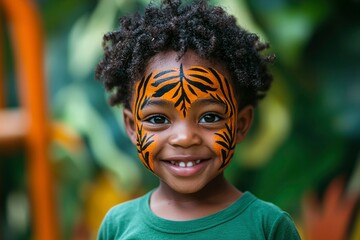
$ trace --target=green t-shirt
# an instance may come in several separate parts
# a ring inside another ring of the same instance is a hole
[[[152,192],[134,200],[123,203],[112,208],[107,214],[102,222],[98,236],[98,240],[119,239],[136,239],[153,240],[169,239],[173,240],[180,239],[193,240],[211,239],[230,240],[240,239],[247,240],[266,239],[287,240],[300,239],[295,226],[289,215],[274,205],[260,200],[249,192],[245,192],[237,201],[227,208],[214,214],[198,219],[186,221],[173,221],[164,219],[157,216],[151,211],[149,204],[150,197]]]

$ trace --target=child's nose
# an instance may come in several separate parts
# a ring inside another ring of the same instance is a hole
[[[178,147],[188,148],[195,145],[199,145],[202,143],[202,139],[200,134],[199,133],[196,128],[196,126],[192,126],[192,124],[183,122],[183,123],[176,124],[173,128],[172,134],[171,135],[169,139],[169,143],[174,146],[180,146]]]

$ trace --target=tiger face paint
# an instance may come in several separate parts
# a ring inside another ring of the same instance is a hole
[[[219,170],[223,169],[230,161],[233,155],[236,143],[235,137],[236,133],[237,104],[232,87],[225,77],[212,68],[206,68],[199,66],[193,66],[184,69],[181,64],[178,68],[151,72],[136,84],[135,99],[133,107],[133,112],[136,125],[137,141],[137,148],[140,159],[148,169],[153,170],[153,159],[151,153],[157,147],[156,134],[147,132],[143,127],[142,121],[143,119],[142,110],[151,100],[158,99],[164,99],[172,104],[177,111],[184,120],[193,103],[200,99],[211,99],[220,103],[225,106],[226,121],[222,129],[218,131],[214,134],[214,152],[220,157],[221,165]]]

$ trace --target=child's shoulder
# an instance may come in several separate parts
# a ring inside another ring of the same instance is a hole
[[[289,214],[284,211],[273,203],[265,201],[261,199],[260,199],[251,193],[250,192],[246,192],[246,196],[249,200],[250,203],[248,207],[251,212],[252,216],[257,216],[263,220],[268,218],[268,220],[275,221],[276,219],[285,217],[286,218],[290,217]]]
[[[150,192],[144,195],[134,199],[124,202],[118,204],[114,206],[110,209],[106,215],[106,217],[113,218],[118,218],[123,219],[127,216],[131,217],[133,213],[138,213],[141,207],[148,201],[150,194]]]
[[[296,230],[296,227],[294,222],[289,214],[274,204],[260,199],[247,191],[247,197],[252,200],[250,205],[249,203],[246,213],[243,213],[249,217],[255,222],[251,224],[260,225],[263,227],[265,231],[271,235],[277,234],[281,234],[284,236],[294,236],[290,239],[300,239]],[[274,239],[279,239],[275,237]]]
[[[121,203],[113,207],[108,211],[101,224],[98,235],[98,239],[117,239],[117,234],[122,233],[128,229],[130,224],[131,229],[135,225],[139,224],[141,222],[141,218],[139,213],[141,209],[141,205],[145,203],[149,197],[149,193],[141,197]]]
[[[116,233],[119,230],[123,230],[127,228],[129,224],[133,224],[135,221],[135,226],[141,219],[141,210],[144,204],[148,201],[150,192],[140,197],[127,201],[114,206],[107,212],[101,224],[99,234],[99,239],[110,239],[103,236],[109,236]]]
[[[252,210],[256,210],[255,211],[260,213],[265,211],[266,212],[272,213],[275,214],[282,214],[284,211],[280,208],[274,204],[270,202],[268,202],[259,198],[250,192],[246,192],[246,194],[248,198],[251,203]]]

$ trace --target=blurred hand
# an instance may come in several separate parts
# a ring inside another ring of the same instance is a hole
[[[344,179],[340,177],[336,177],[330,184],[327,189],[322,204],[314,193],[307,194],[303,199],[302,206],[305,236],[307,240],[318,240],[322,239],[333,240],[342,240],[346,239],[352,214],[359,196],[344,196]]]

